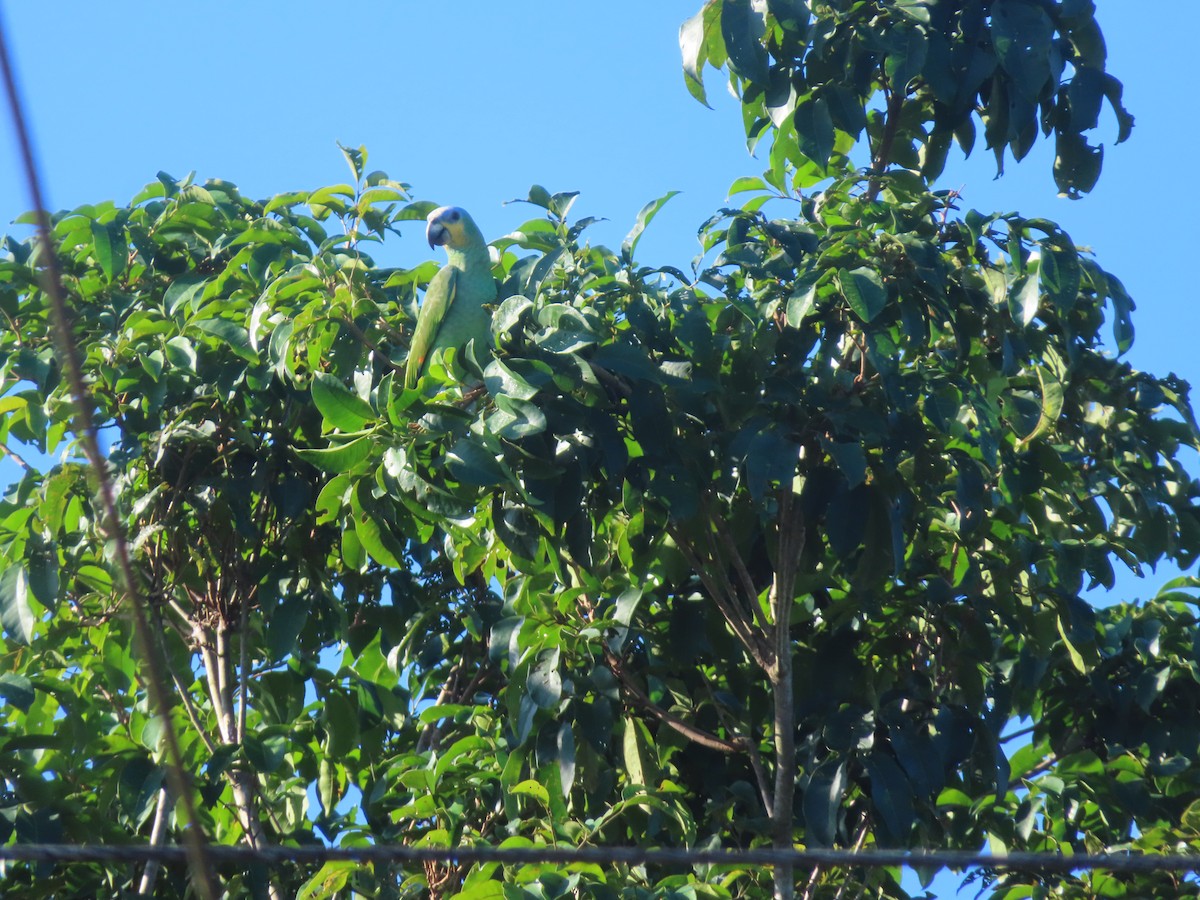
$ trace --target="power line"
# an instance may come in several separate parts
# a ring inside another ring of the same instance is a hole
[[[342,861],[369,863],[478,863],[571,865],[576,863],[673,866],[790,866],[803,869],[900,867],[939,870],[991,869],[1050,874],[1095,870],[1129,874],[1157,872],[1200,873],[1200,855],[1066,854],[1016,852],[1002,855],[969,851],[933,850],[885,850],[738,848],[536,847],[506,848],[487,846],[440,848],[382,844],[362,847],[276,846],[255,848],[209,845],[204,849],[211,862],[243,866],[262,864],[274,866]],[[187,849],[181,846],[125,845],[17,844],[0,847],[0,862],[97,863],[148,863],[177,864],[187,862]]]

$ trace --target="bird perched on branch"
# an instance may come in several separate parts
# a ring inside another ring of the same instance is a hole
[[[453,347],[459,352],[474,338],[477,353],[490,346],[490,314],[484,307],[495,300],[497,293],[487,244],[473,219],[461,208],[451,206],[437,208],[428,215],[426,235],[430,247],[445,246],[449,261],[430,281],[420,308],[406,366],[405,384],[408,389],[415,386],[430,357],[435,350]]]

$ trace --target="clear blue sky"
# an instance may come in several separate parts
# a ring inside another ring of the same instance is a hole
[[[416,197],[468,207],[488,237],[500,237],[534,214],[533,207],[503,205],[538,182],[553,190],[580,190],[575,213],[609,218],[594,230],[592,239],[617,245],[643,204],[671,189],[685,192],[665,207],[638,249],[643,261],[687,267],[697,250],[696,227],[724,201],[731,181],[764,168],[745,152],[740,116],[718,73],[709,70],[711,111],[693,101],[683,86],[676,40],[678,25],[700,7],[702,0],[609,0],[590,2],[360,0],[354,4],[229,0],[182,2],[57,3],[0,1],[53,209],[110,199],[124,203],[159,171],[232,180],[252,197],[346,181],[348,172],[334,142],[367,145],[371,165],[413,185]],[[1115,124],[1107,114],[1097,137],[1106,144],[1104,174],[1091,196],[1074,202],[1055,197],[1047,144],[995,181],[992,156],[981,148],[964,163],[956,149],[940,187],[963,189],[966,204],[985,212],[1013,210],[1058,221],[1078,243],[1094,248],[1100,265],[1121,277],[1138,304],[1132,364],[1159,374],[1174,372],[1200,385],[1200,298],[1192,262],[1200,258],[1194,223],[1194,149],[1200,136],[1187,78],[1200,28],[1200,3],[1097,0],[1109,48],[1109,70],[1124,82],[1126,105],[1138,119],[1130,141],[1114,148]],[[0,228],[29,206],[6,114],[0,122]],[[390,249],[388,262],[410,264],[430,255],[415,225]],[[1127,593],[1152,594],[1151,586],[1123,585]]]

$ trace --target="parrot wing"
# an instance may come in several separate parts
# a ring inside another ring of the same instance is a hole
[[[438,330],[454,302],[456,290],[456,270],[448,265],[441,268],[428,285],[419,313],[406,365],[405,387],[410,389],[415,387],[426,360],[434,346]]]

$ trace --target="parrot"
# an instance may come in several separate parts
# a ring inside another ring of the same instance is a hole
[[[442,206],[428,213],[426,235],[430,248],[440,245],[446,248],[448,262],[430,281],[419,311],[405,371],[405,388],[414,388],[433,350],[451,347],[461,350],[472,338],[480,349],[490,346],[490,314],[484,307],[497,298],[496,284],[492,276],[489,249],[479,229],[467,212],[456,206]]]

